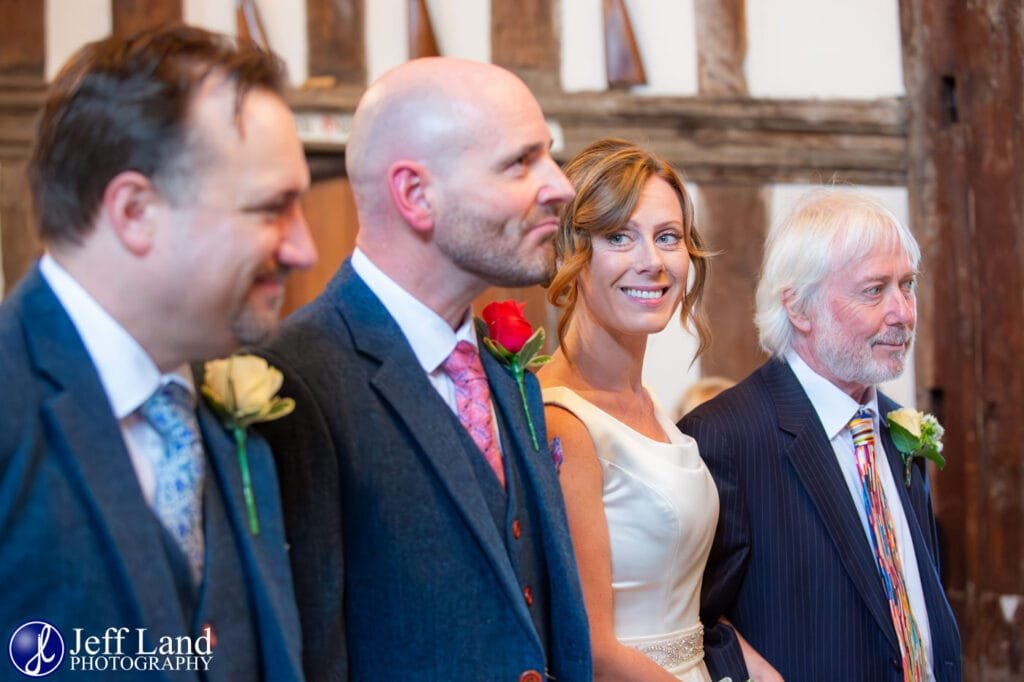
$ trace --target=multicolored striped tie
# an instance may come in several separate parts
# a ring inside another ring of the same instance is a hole
[[[495,437],[488,382],[476,346],[464,340],[458,342],[455,348],[442,365],[442,369],[453,380],[459,420],[481,451],[503,487],[506,484],[501,452]]]
[[[862,406],[848,425],[853,439],[857,468],[860,476],[865,510],[867,514],[872,548],[876,557],[884,587],[889,603],[892,620],[900,644],[904,682],[925,682],[927,666],[919,630],[910,607],[896,536],[888,509],[885,495],[876,467],[873,425],[871,412]]]

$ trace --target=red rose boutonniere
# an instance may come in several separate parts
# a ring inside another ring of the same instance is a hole
[[[483,344],[502,366],[510,370],[518,386],[527,423],[530,431],[531,441],[535,450],[540,450],[525,394],[524,379],[526,370],[541,366],[552,359],[550,355],[537,355],[543,344],[545,336],[543,328],[539,327],[534,330],[523,314],[524,304],[511,300],[497,302],[492,302],[483,309],[482,314],[483,319],[475,318],[478,336]]]

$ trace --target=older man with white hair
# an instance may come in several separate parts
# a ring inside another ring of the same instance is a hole
[[[822,189],[805,197],[768,239],[755,317],[762,347],[773,357],[737,386],[684,417],[679,428],[695,438],[720,490],[721,512],[702,593],[702,621],[717,624],[707,635],[706,658],[714,678],[748,679],[740,650],[749,644],[770,663],[766,678],[751,670],[754,678],[796,681],[951,681],[962,679],[959,633],[939,577],[937,538],[923,460],[915,457],[908,468],[892,439],[886,417],[899,407],[875,386],[902,373],[914,336],[920,250],[912,234],[884,207],[861,193]]]

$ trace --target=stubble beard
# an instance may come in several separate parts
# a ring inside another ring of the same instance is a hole
[[[896,378],[904,371],[907,356],[914,340],[914,331],[904,326],[891,327],[876,335],[866,342],[855,341],[845,337],[828,312],[820,314],[817,324],[824,326],[823,332],[818,342],[817,353],[822,363],[836,379],[865,386],[873,386]],[[872,350],[874,345],[879,342],[898,344],[904,344],[904,349],[891,353],[888,360],[879,360],[874,357]]]
[[[435,241],[440,251],[462,270],[475,275],[494,286],[519,287],[548,283],[555,273],[555,260],[553,236],[524,254],[527,226],[534,224],[533,214],[513,225],[489,221],[462,210],[456,210],[439,222],[441,229],[435,230]]]

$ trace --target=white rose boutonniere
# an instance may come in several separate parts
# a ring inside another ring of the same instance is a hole
[[[204,367],[204,381],[201,390],[214,411],[233,435],[236,444],[250,529],[254,536],[260,532],[253,493],[246,449],[246,429],[252,424],[274,420],[290,414],[295,408],[294,399],[276,396],[284,380],[280,371],[270,366],[263,358],[244,354],[207,362]]]
[[[914,457],[923,457],[933,461],[941,470],[945,464],[945,459],[941,453],[943,448],[941,440],[945,430],[933,415],[906,408],[902,408],[888,412],[885,418],[895,446],[902,456],[905,467],[905,486],[910,487],[912,461]]]

